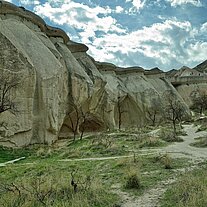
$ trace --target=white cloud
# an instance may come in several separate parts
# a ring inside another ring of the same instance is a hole
[[[39,5],[40,3],[40,1],[38,0],[19,0],[19,4],[22,5],[20,4],[27,5]]]
[[[193,58],[193,61],[200,62],[204,60],[206,60],[207,48],[207,42],[197,42],[195,43],[193,45],[193,43],[189,45],[187,52],[189,57]],[[192,60],[190,58],[189,60],[185,60],[188,61],[190,64]]]
[[[202,5],[200,0],[168,0],[166,1],[170,2],[171,6],[175,7],[178,6],[185,4],[191,4],[197,7],[201,7]]]
[[[190,51],[199,51],[199,49],[196,50],[193,46],[189,47],[185,50],[186,44],[192,38],[191,32],[194,30],[190,22],[186,21],[183,22],[174,20],[166,20],[162,23],[156,23],[148,27],[143,27],[142,29],[125,34],[121,35],[115,34],[106,34],[102,37],[96,38],[94,40],[90,47],[90,54],[96,59],[100,61],[108,61],[116,63],[127,66],[125,59],[117,58],[121,56],[124,57],[128,57],[131,55],[135,58],[141,55],[148,58],[152,58],[159,65],[166,66],[171,65],[172,61],[176,61],[182,64],[192,61],[192,57]],[[99,52],[97,54],[97,48]],[[205,48],[204,44],[202,47]],[[116,57],[114,61],[114,56]],[[195,48],[199,48],[198,46]]]
[[[130,12],[137,11],[139,11],[141,8],[142,10],[146,2],[146,0],[126,0],[126,2],[131,2],[133,6],[130,10]]]
[[[108,15],[113,11],[108,7],[105,8],[98,6],[94,8],[90,8],[89,6],[78,3],[72,1],[68,2],[64,1],[62,4],[55,6],[50,2],[44,3],[46,4],[35,6],[35,12],[43,17],[47,17],[56,24],[60,25],[67,24],[81,31],[79,32],[82,42],[87,43],[91,42],[90,38],[95,38],[96,35],[95,32],[99,32],[106,33],[110,32],[119,33],[123,33],[126,31],[117,23],[116,19],[115,19]],[[120,7],[119,10],[120,12]]]
[[[202,23],[201,30],[200,28],[201,33],[207,33],[207,23],[206,21],[203,25]]]
[[[40,1],[38,0],[19,0],[18,3],[20,5],[39,5],[40,3]],[[12,0],[6,0],[7,2],[14,3],[14,1]]]
[[[138,65],[145,66],[144,64],[149,65],[146,61],[151,61],[154,66],[156,64],[164,68],[171,67],[171,65],[181,65],[191,64],[196,61],[201,61],[206,58],[207,43],[201,41],[199,42],[195,39],[202,33],[207,31],[207,23],[203,24],[200,28],[193,27],[189,21],[180,21],[174,17],[169,18],[160,16],[161,23],[155,23],[150,26],[139,29],[132,31],[124,28],[118,24],[116,19],[112,17],[114,13],[126,13],[127,11],[120,6],[116,6],[115,9],[108,7],[103,7],[99,6],[93,7],[69,0],[62,1],[60,0],[52,0],[40,5],[36,5],[34,9],[36,13],[44,17],[48,17],[53,22],[57,25],[62,25],[71,27],[78,31],[78,33],[75,40],[86,44],[89,48],[89,54],[93,56],[96,60],[113,62],[122,66]],[[132,8],[127,12],[136,12],[144,7],[146,3],[146,0],[124,0],[127,2],[132,2]],[[175,6],[187,3],[195,4],[195,0],[164,0],[171,2],[171,6]],[[71,35],[76,33],[74,31]]]
[[[115,12],[117,13],[121,13],[125,10],[120,6],[116,6]]]

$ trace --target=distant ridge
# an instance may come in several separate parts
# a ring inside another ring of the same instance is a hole
[[[192,69],[194,69],[200,72],[207,72],[207,60],[205,60],[205,61],[201,63],[195,67]]]

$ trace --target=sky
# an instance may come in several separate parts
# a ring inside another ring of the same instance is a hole
[[[146,69],[157,67],[165,71],[173,69],[177,69],[183,66],[193,67],[207,59],[207,0],[6,0],[10,2],[23,7],[34,12],[40,16],[50,25],[61,28],[68,34],[71,40],[86,44],[89,48],[88,54],[98,61],[109,62],[121,67],[140,66]]]

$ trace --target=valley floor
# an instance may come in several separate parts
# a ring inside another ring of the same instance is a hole
[[[198,127],[191,124],[189,125],[183,125],[186,135],[182,136],[183,142],[176,142],[172,144],[167,144],[156,138],[159,130],[150,131],[139,133],[121,133],[101,134],[98,136],[90,136],[82,140],[75,141],[77,142],[64,144],[59,147],[60,143],[56,143],[56,146],[52,148],[43,146],[21,152],[13,150],[10,155],[13,153],[15,159],[11,161],[6,160],[8,152],[5,154],[5,158],[0,159],[2,163],[0,165],[0,190],[1,206],[36,206],[69,206],[78,207],[82,206],[119,207],[157,207],[162,205],[163,196],[169,187],[179,179],[184,174],[206,166],[207,154],[206,148],[199,148],[189,145],[195,141],[195,138],[202,137],[207,135],[207,131],[203,131],[197,132]],[[125,186],[127,175],[135,170],[140,180],[140,188],[128,189]],[[51,192],[55,190],[56,200],[52,200],[50,194],[52,194],[48,189],[48,193],[44,194],[49,179]],[[39,184],[39,192],[34,191],[35,186],[34,181],[38,178],[44,180],[43,185]],[[70,183],[72,177],[76,183],[77,181],[78,191],[76,193]],[[139,140],[142,134],[151,138],[148,143]],[[22,195],[30,198],[30,202],[26,202]],[[1,155],[3,155],[5,149],[2,149]],[[33,187],[28,187],[32,183]],[[92,199],[91,196],[98,197]],[[66,199],[71,198],[70,202]],[[19,161],[17,156],[21,157]],[[13,198],[9,198],[12,194]],[[104,192],[107,195],[103,196]]]

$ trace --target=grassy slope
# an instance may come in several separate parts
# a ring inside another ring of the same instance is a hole
[[[165,196],[162,201],[162,207],[206,207],[207,205],[207,166],[203,169],[195,170],[194,172],[188,173],[182,176],[177,183],[172,186],[165,194]]]
[[[126,190],[133,194],[141,194],[147,189],[158,183],[162,180],[173,176],[175,172],[165,169],[166,161],[158,155],[139,156],[139,152],[135,153],[135,157],[114,160],[94,161],[82,161],[60,162],[59,159],[69,158],[92,157],[98,157],[124,155],[133,155],[132,151],[135,151],[142,147],[154,147],[166,145],[161,140],[152,138],[139,133],[139,136],[131,135],[124,133],[116,133],[108,137],[104,134],[89,137],[81,141],[77,140],[75,143],[68,142],[68,144],[60,148],[56,147],[40,146],[13,150],[5,148],[1,148],[1,161],[5,161],[25,156],[26,159],[12,165],[0,169],[0,196],[0,206],[22,206],[26,207],[33,206],[65,206],[82,207],[80,206],[101,207],[112,206],[119,201],[118,197],[110,192],[112,185],[119,183],[124,188],[126,181],[126,176],[131,169],[137,171],[140,175],[141,188],[138,190]],[[169,161],[172,168],[178,168],[189,165],[188,161],[181,159]],[[71,173],[77,169],[77,173],[74,178],[78,183],[78,191],[75,193],[71,185]],[[21,195],[12,184],[13,183],[20,189]],[[35,189],[40,189],[37,193]]]

